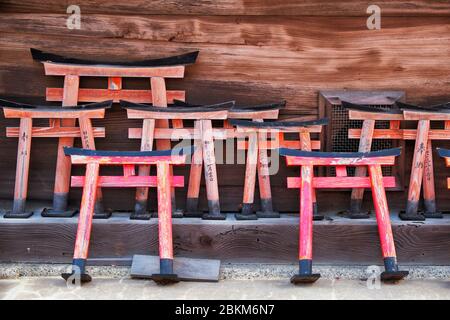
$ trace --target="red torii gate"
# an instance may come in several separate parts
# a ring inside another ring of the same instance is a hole
[[[18,103],[4,100],[0,100],[0,105],[3,109],[5,118],[20,118],[20,127],[10,127],[6,128],[6,137],[19,137],[16,171],[13,210],[5,213],[4,218],[29,218],[34,212],[26,212],[26,202],[28,187],[28,179],[31,154],[30,154],[32,138],[51,138],[68,139],[81,138],[83,147],[87,149],[95,149],[94,138],[105,137],[105,129],[101,127],[92,128],[91,119],[95,119],[104,118],[105,110],[111,107],[112,101],[108,101],[84,105],[72,106],[41,106]],[[47,127],[33,127],[33,119],[49,119],[50,125]],[[63,121],[69,121],[73,124],[69,126],[60,126]],[[77,119],[80,126],[74,125]]]
[[[357,120],[364,120],[362,129],[349,129],[349,138],[355,138],[360,139],[360,151],[370,151],[372,139],[386,139],[415,140],[414,158],[412,164],[406,211],[400,213],[400,218],[404,220],[423,220],[427,217],[432,218],[442,218],[442,213],[436,211],[432,145],[432,140],[450,140],[450,108],[446,105],[441,105],[425,108],[399,102],[395,102],[399,108],[390,110],[381,110],[366,106],[343,102],[343,106],[349,109],[349,118]],[[353,188],[351,208],[360,208],[363,195],[363,190]],[[418,121],[417,129],[400,129],[400,122],[409,120]],[[422,182],[425,208],[425,214],[417,214]],[[375,120],[390,121],[390,129],[374,129]],[[430,129],[430,121],[444,121],[444,129]],[[365,176],[364,168],[356,171],[356,175]]]
[[[222,220],[227,217],[221,213],[220,206],[214,142],[215,139],[227,139],[227,129],[212,127],[212,120],[225,120],[228,114],[228,110],[234,106],[234,101],[207,106],[198,106],[161,108],[151,107],[147,105],[139,104],[126,101],[121,101],[121,106],[127,109],[127,116],[131,119],[143,119],[143,128],[129,128],[129,138],[141,138],[141,150],[152,150],[153,139],[170,138],[175,140],[182,139],[187,139],[194,140],[195,150],[192,159],[190,171],[190,177],[188,189],[188,198],[194,194],[198,197],[202,167],[204,162],[204,171],[207,193],[209,213],[202,215],[202,219],[217,220]],[[180,121],[187,120],[194,120],[195,123],[194,128],[173,128],[155,129],[155,121],[162,119],[168,120],[168,119]],[[135,214],[144,215],[142,208],[146,208],[148,193],[143,188],[137,189],[136,206],[140,210]],[[140,174],[147,175],[149,171],[149,167],[140,168]]]
[[[400,154],[400,149],[394,149],[365,153],[344,153],[312,152],[280,148],[280,155],[286,156],[287,166],[301,166],[300,178],[287,178],[288,188],[300,188],[300,201],[299,264],[299,273],[290,278],[292,283],[312,283],[320,278],[320,274],[312,274],[313,203],[313,193],[315,189],[326,188],[347,188],[351,187],[366,188],[371,187],[376,216],[382,252],[384,260],[385,270],[381,275],[382,281],[390,281],[402,279],[407,275],[408,271],[399,271],[398,267],[395,247],[390,220],[389,211],[385,193],[385,187],[392,187],[395,183],[394,177],[382,177],[381,165],[394,165],[395,157]],[[314,166],[335,166],[337,177],[313,177]],[[347,177],[346,166],[366,166],[369,171],[369,177]]]
[[[178,90],[166,90],[166,78],[183,78],[186,65],[195,63],[199,52],[197,51],[175,56],[137,61],[104,61],[73,58],[45,52],[35,49],[31,49],[32,58],[43,63],[46,76],[64,76],[64,88],[47,88],[46,97],[48,101],[62,101],[63,106],[75,105],[81,102],[98,102],[111,99],[116,102],[122,99],[142,103],[152,103],[160,107],[165,107],[175,99],[185,100],[185,92]],[[71,168],[70,159],[64,155],[63,147],[73,147],[73,137],[60,137],[58,144],[58,153],[53,201],[53,207],[45,210],[41,215],[49,217],[69,217],[74,215],[76,210],[68,210],[68,198]],[[122,89],[122,78],[133,78],[149,78],[150,90],[138,90]],[[108,89],[90,88],[80,88],[80,77],[106,77],[108,81]],[[110,218],[111,212],[105,210],[103,204],[101,190],[98,191],[94,218]],[[160,140],[157,146],[158,150],[171,149],[169,140]],[[74,119],[62,119],[61,126],[75,126]],[[168,128],[170,123],[161,119],[156,126]],[[172,192],[173,209],[176,209],[174,192]],[[173,122],[173,126],[179,126],[179,123]]]
[[[261,151],[266,152],[271,149],[277,149],[281,147],[288,148],[293,148],[308,151],[320,149],[320,140],[311,140],[310,133],[320,133],[322,130],[322,126],[328,123],[328,119],[318,119],[320,120],[302,121],[289,121],[257,122],[242,120],[230,120],[230,123],[235,126],[238,133],[243,133],[248,135],[248,141],[238,141],[238,149],[247,149],[247,158],[242,211],[236,215],[236,219],[241,220],[246,220],[269,217],[274,219],[280,215],[268,215],[263,212],[254,214],[253,207],[255,186],[256,164]],[[320,220],[324,217],[319,215],[314,191],[313,196],[314,220]],[[298,140],[285,140],[285,133],[298,133]],[[275,133],[275,139],[273,140],[267,135]],[[269,177],[267,165],[265,176]],[[262,170],[258,166],[258,172]],[[260,194],[261,197],[265,196]]]
[[[72,148],[64,148],[65,155],[70,156],[71,162],[76,165],[86,165],[85,176],[72,176],[72,187],[83,187],[83,192],[78,223],[72,267],[72,272],[61,274],[67,282],[75,282],[79,280],[83,282],[88,282],[92,279],[86,272],[86,267],[95,203],[99,187],[115,187],[119,188],[130,187],[157,187],[158,193],[158,210],[160,273],[152,276],[153,280],[161,283],[178,282],[179,278],[173,271],[173,249],[172,226],[171,189],[175,187],[182,187],[184,183],[184,176],[172,176],[170,168],[171,165],[183,165],[186,161],[186,153],[182,154],[184,149],[176,150],[134,152],[108,151],[100,151]],[[119,165],[124,167],[124,176],[99,176],[100,165]],[[135,175],[135,165],[157,165],[157,176]]]
[[[246,172],[251,172],[245,180],[244,190],[253,190],[243,192],[249,194],[254,191],[257,176],[260,195],[260,204],[261,210],[256,213],[258,217],[265,218],[274,218],[279,217],[279,213],[273,210],[273,205],[271,187],[268,166],[267,149],[259,148],[257,154],[251,153],[247,154],[246,168]],[[235,129],[230,122],[236,119],[244,119],[256,122],[263,122],[266,120],[273,120],[278,119],[279,114],[279,110],[285,107],[286,101],[255,105],[244,105],[234,106],[229,110],[228,115],[223,124],[226,139],[236,139],[241,138],[242,133]],[[197,163],[191,169],[189,183],[188,196],[186,202],[187,215],[192,216],[198,216],[198,195],[200,183],[200,175],[198,175]],[[175,100],[175,105],[195,107],[195,105]],[[256,138],[253,134],[248,140],[252,142]],[[258,135],[259,140],[265,140],[264,135]],[[245,219],[253,215],[241,215]],[[249,161],[250,156],[255,161]],[[238,140],[237,145],[242,142]],[[195,189],[190,187],[195,185]],[[221,129],[213,129],[218,131]],[[238,219],[239,215],[235,215]]]

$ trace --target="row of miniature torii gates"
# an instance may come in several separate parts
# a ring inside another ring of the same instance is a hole
[[[199,215],[206,219],[225,219],[220,211],[218,186],[214,152],[214,140],[221,139],[238,138],[238,149],[248,149],[247,154],[242,211],[236,215],[236,219],[256,219],[260,217],[280,217],[273,209],[268,164],[267,150],[282,147],[308,151],[320,149],[320,140],[311,140],[310,133],[320,133],[323,125],[327,125],[327,119],[298,122],[262,122],[266,120],[276,120],[285,102],[247,107],[236,107],[232,101],[208,106],[195,106],[184,103],[185,91],[166,90],[165,78],[183,78],[186,64],[195,63],[198,52],[173,57],[134,63],[105,63],[66,58],[32,49],[33,58],[44,63],[46,75],[64,76],[64,88],[47,88],[47,101],[62,101],[62,106],[75,106],[82,102],[93,103],[79,108],[28,108],[23,104],[5,101],[3,105],[6,118],[21,118],[20,128],[7,128],[7,137],[27,136],[26,141],[20,138],[13,210],[4,217],[29,217],[32,213],[25,210],[31,138],[44,137],[59,137],[53,208],[44,210],[42,216],[70,217],[77,211],[68,209],[68,196],[70,180],[70,160],[64,155],[63,146],[72,146],[74,137],[81,137],[83,148],[95,149],[94,138],[106,136],[104,128],[92,128],[91,119],[103,118],[107,107],[113,102],[120,102],[131,119],[143,119],[143,128],[129,128],[129,139],[141,139],[141,151],[153,150],[153,140],[158,150],[171,149],[170,139],[193,139],[196,150],[193,155],[188,189],[185,216],[199,216],[198,205],[202,165],[204,169],[209,209],[209,214]],[[381,109],[358,105],[342,101],[343,106],[349,110],[349,119],[363,120],[362,129],[349,129],[349,138],[360,140],[359,152],[370,152],[373,139],[415,140],[415,149],[413,157],[406,210],[399,215],[406,220],[423,220],[427,217],[443,217],[436,209],[432,151],[432,140],[450,140],[450,105],[445,104],[426,109],[397,102],[399,108]],[[135,219],[149,219],[151,215],[147,211],[148,188],[138,188],[136,195],[136,207],[131,217]],[[353,188],[349,216],[353,218],[364,218],[369,216],[361,211],[364,188]],[[151,90],[136,90],[122,89],[122,77],[150,77]],[[79,83],[82,76],[108,77],[108,89],[80,88]],[[106,218],[111,214],[103,209],[100,189],[97,195],[95,218]],[[255,214],[253,208],[256,179],[259,186],[261,210]],[[50,127],[45,128],[32,127],[32,118],[49,118]],[[409,120],[418,121],[417,129],[400,129],[400,122]],[[386,129],[375,129],[375,121],[389,121],[390,127]],[[444,121],[444,129],[430,129],[430,121]],[[284,133],[299,132],[298,140],[286,140]],[[425,208],[423,214],[419,213],[419,201],[422,188]],[[174,195],[172,194],[173,216],[184,216],[176,207]],[[195,120],[194,128],[183,128],[183,120]],[[212,120],[223,120],[223,128],[212,128]],[[355,175],[359,177],[367,176],[365,168],[357,168]],[[147,175],[150,167],[140,166],[138,175]],[[337,168],[337,176],[347,176],[346,168]],[[150,103],[161,108],[150,109],[140,103]],[[318,214],[314,195],[315,219],[324,218]],[[160,109],[174,103],[177,108]],[[79,123],[79,129],[74,125],[77,118]],[[76,180],[75,186],[82,186]]]
[[[327,119],[299,122],[275,121],[284,103],[237,108],[232,101],[213,105],[192,105],[184,102],[185,92],[166,90],[165,78],[183,78],[186,64],[195,63],[198,52],[167,58],[137,62],[99,62],[67,58],[32,49],[33,57],[44,64],[46,75],[64,76],[64,88],[47,88],[47,101],[62,101],[62,107],[36,106],[7,101],[0,102],[6,118],[20,118],[20,128],[7,128],[7,137],[19,137],[18,155],[13,209],[4,216],[8,218],[27,218],[33,213],[26,212],[26,202],[31,140],[38,137],[59,137],[53,208],[42,211],[42,216],[55,217],[73,216],[76,211],[68,209],[68,195],[70,187],[84,187],[79,223],[79,232],[75,247],[74,265],[83,269],[87,255],[92,217],[107,218],[110,214],[103,209],[101,187],[137,187],[136,204],[132,219],[150,219],[147,207],[149,187],[158,187],[158,212],[160,220],[160,248],[161,270],[167,267],[166,259],[173,260],[171,224],[164,223],[167,216],[160,213],[169,210],[172,216],[183,216],[176,209],[173,188],[184,186],[183,177],[172,176],[172,165],[182,164],[190,151],[178,150],[178,156],[171,152],[171,139],[194,139],[185,216],[198,216],[204,219],[220,220],[227,218],[220,210],[214,143],[218,139],[240,138],[238,148],[247,150],[247,154],[242,211],[235,215],[237,219],[275,218],[280,215],[273,210],[269,175],[267,149],[277,150],[287,158],[287,164],[302,166],[300,178],[288,178],[288,187],[301,189],[301,217],[306,217],[300,228],[300,271],[309,280],[316,278],[311,274],[312,234],[312,219],[322,219],[317,210],[315,188],[352,188],[350,216],[365,217],[361,210],[364,188],[371,188],[377,219],[383,225],[379,232],[387,232],[388,237],[380,235],[387,271],[397,271],[395,255],[389,218],[384,221],[388,211],[384,188],[396,186],[394,177],[382,177],[381,165],[393,165],[399,150],[369,152],[373,139],[416,139],[406,210],[399,217],[410,220],[422,220],[426,217],[441,217],[436,208],[431,140],[450,140],[450,106],[446,104],[427,108],[398,103],[398,109],[383,110],[342,102],[349,110],[349,119],[364,120],[362,129],[350,129],[349,138],[360,139],[359,153],[336,153],[310,152],[320,148],[320,141],[311,140],[311,133],[320,133]],[[105,136],[105,129],[92,127],[91,119],[102,118],[113,102],[119,102],[127,111],[128,118],[143,120],[142,128],[129,128],[129,138],[141,140],[141,152],[96,152],[94,139]],[[122,90],[122,77],[146,77],[150,79],[151,90]],[[79,88],[80,77],[108,77],[108,89]],[[207,214],[198,214],[198,201],[202,171],[205,179],[209,210]],[[123,165],[123,176],[99,176],[100,164]],[[314,166],[336,166],[336,177],[314,177]],[[86,176],[70,177],[72,164],[86,164]],[[256,180],[258,181],[262,210],[255,214],[253,208]],[[417,129],[400,129],[400,122],[409,120],[419,121]],[[49,127],[33,127],[34,118],[49,119]],[[390,121],[390,129],[375,129],[376,120]],[[425,213],[419,215],[418,206],[422,187],[424,197]],[[430,129],[430,121],[445,121],[444,129]],[[83,151],[71,148],[76,137],[81,137]],[[355,177],[347,177],[347,166],[357,166]],[[286,140],[284,133],[299,133],[298,140]],[[150,177],[150,164],[157,165],[157,177]],[[185,128],[182,120],[194,120],[194,128]],[[223,120],[223,127],[217,128],[212,126],[212,120]],[[160,151],[152,151],[154,142]],[[300,277],[293,281],[304,282],[305,278]],[[86,105],[79,105],[80,102],[92,102]],[[134,172],[137,164],[140,172]]]

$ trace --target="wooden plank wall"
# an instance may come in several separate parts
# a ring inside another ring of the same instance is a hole
[[[298,218],[293,216],[285,216],[280,219],[268,219],[256,221],[204,221],[192,218],[174,219],[174,256],[198,258],[220,259],[224,263],[228,262],[253,263],[296,263],[298,255]],[[71,263],[72,255],[77,225],[77,218],[61,219],[40,218],[35,216],[30,219],[2,219],[0,226],[0,262],[53,263]],[[315,221],[314,226],[313,246],[314,254],[314,263],[350,265],[381,264],[382,260],[378,232],[375,221],[341,219],[334,217],[333,221]],[[130,220],[126,214],[117,214],[108,220],[94,220],[89,253],[89,264],[118,265],[130,265],[133,254],[158,254],[158,227],[157,220],[143,221]],[[450,257],[450,219],[430,220],[425,224],[406,221],[401,222],[394,218],[392,226],[400,265],[449,265]]]
[[[381,10],[381,30],[368,30],[366,26],[367,8],[372,1],[279,0],[169,1],[93,1],[81,0],[75,2],[81,7],[81,30],[69,30],[66,26],[66,10],[71,1],[44,0],[19,1],[15,0],[0,0],[0,95],[10,97],[22,97],[29,101],[43,101],[46,86],[62,86],[62,79],[44,76],[42,65],[31,60],[29,47],[72,56],[122,60],[164,56],[200,49],[198,63],[187,68],[186,79],[169,81],[168,88],[186,89],[188,100],[194,102],[215,102],[233,98],[239,103],[254,103],[286,99],[289,105],[281,117],[317,116],[317,92],[326,89],[389,89],[405,90],[410,103],[434,103],[450,100],[450,4],[449,0],[435,1],[376,1]],[[56,139],[33,141],[30,180],[30,199],[51,199],[56,152]],[[116,107],[97,125],[106,125],[107,138],[98,141],[98,148],[123,150],[138,149],[138,141],[127,141],[127,127],[140,123],[126,120],[125,113]],[[0,198],[12,198],[17,141],[5,137],[5,125],[17,122],[0,118]],[[244,167],[240,165],[219,165],[222,205],[225,210],[235,210],[241,201]],[[275,204],[281,211],[293,211],[298,209],[297,190],[285,190],[286,175],[297,175],[297,170],[284,170],[273,179]],[[450,203],[444,177],[449,173],[437,156],[435,162],[438,200],[443,208],[450,209]],[[105,199],[111,207],[125,209],[132,208],[133,192],[105,191]],[[339,203],[345,206],[348,202],[349,192],[335,192],[318,195],[323,208]],[[135,88],[147,88],[149,83],[136,79],[129,79],[124,85]],[[404,194],[396,192],[390,195],[392,206],[404,205]],[[82,85],[106,87],[106,83],[97,79],[83,80]],[[80,198],[77,190],[73,195],[74,199]],[[435,145],[450,147],[447,142]],[[178,192],[181,202],[184,195]]]

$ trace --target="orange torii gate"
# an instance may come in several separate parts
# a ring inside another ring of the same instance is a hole
[[[20,127],[8,127],[6,130],[6,137],[19,137],[16,171],[13,210],[5,213],[4,218],[29,218],[34,212],[26,212],[26,202],[28,187],[28,177],[29,173],[31,142],[33,138],[63,138],[67,139],[81,138],[83,147],[89,149],[95,149],[94,138],[105,137],[105,129],[101,127],[92,128],[91,119],[97,119],[104,118],[105,110],[111,107],[112,101],[108,101],[84,105],[60,107],[61,106],[42,106],[26,104],[3,100],[0,100],[0,105],[3,109],[5,118],[16,118],[20,119]],[[33,127],[33,119],[49,119],[50,126],[46,127]],[[70,121],[74,124],[70,126],[61,126],[61,121]],[[75,125],[77,119],[79,127]]]
[[[194,140],[195,150],[192,157],[188,190],[188,199],[194,195],[198,198],[202,168],[204,162],[204,174],[206,185],[209,213],[201,215],[202,219],[213,220],[222,220],[227,217],[221,213],[220,206],[214,142],[217,139],[226,139],[229,130],[221,128],[212,128],[212,120],[223,120],[227,119],[228,112],[234,105],[234,101],[206,106],[199,106],[158,108],[126,101],[121,101],[121,106],[126,109],[128,118],[133,119],[143,119],[143,128],[129,128],[129,138],[134,139],[141,139],[141,150],[152,150],[153,140],[164,139],[171,139],[175,140],[184,139]],[[180,121],[187,120],[194,120],[194,128],[155,128],[155,120],[168,119]],[[145,215],[145,210],[147,206],[148,193],[144,190],[138,189],[136,199],[137,202],[136,207],[141,211],[134,213],[138,215]],[[139,170],[145,175],[149,171],[149,167],[144,167]]]
[[[266,120],[273,120],[278,119],[280,109],[285,107],[287,101],[282,101],[277,103],[269,103],[257,105],[235,106],[229,110],[227,118],[224,122],[223,126],[226,133],[226,139],[236,139],[241,138],[242,133],[238,132],[229,121],[233,119],[245,119],[257,122],[262,122]],[[257,216],[269,218],[274,217],[279,217],[279,213],[273,211],[273,205],[270,180],[268,166],[268,158],[266,149],[259,149],[257,152],[257,157],[256,161],[259,191],[260,193],[260,202],[261,210],[257,212]],[[199,188],[189,188],[186,203],[186,216],[198,216],[198,204]],[[189,185],[200,186],[200,175],[195,173],[199,170],[196,166],[201,166],[201,164],[197,164],[191,168],[191,173],[189,181]],[[248,176],[245,180],[245,188],[254,188],[256,181],[256,174]],[[246,172],[256,172],[254,165],[248,161],[246,163]],[[195,107],[196,105],[174,100],[175,105]]]
[[[401,111],[396,108],[376,108],[369,106],[356,104],[342,101],[342,106],[348,110],[349,119],[354,120],[363,120],[362,129],[349,129],[348,136],[349,139],[359,139],[359,147],[358,152],[370,152],[373,139],[378,139],[374,132],[387,131],[393,134],[387,134],[388,139],[394,139],[396,136],[392,133],[400,131],[400,121],[403,120],[403,115]],[[364,189],[362,188],[353,188],[351,193],[350,212],[350,218],[357,219],[366,218],[370,217],[367,213],[363,213],[361,209],[363,201]],[[389,129],[375,129],[375,125],[376,121],[389,121]],[[355,176],[360,177],[365,177],[367,173],[367,169],[364,167],[357,167],[355,170]]]
[[[160,107],[165,107],[175,99],[185,100],[185,91],[166,90],[166,78],[184,78],[185,65],[194,64],[199,52],[197,51],[175,56],[137,61],[106,61],[72,58],[45,52],[35,49],[31,49],[31,53],[34,59],[43,63],[46,76],[64,76],[64,88],[47,88],[46,95],[48,101],[62,101],[63,106],[75,105],[79,102],[97,102],[112,99],[115,103],[122,99],[142,103],[152,103]],[[45,210],[42,216],[57,217],[73,216],[76,210],[68,210],[68,199],[70,172],[71,168],[70,159],[64,155],[63,148],[73,146],[73,137],[60,137],[58,147],[58,153],[53,201],[53,208]],[[149,78],[150,90],[138,90],[122,89],[122,78],[134,78]],[[108,81],[108,89],[88,88],[80,88],[80,77],[106,77]],[[101,190],[98,191],[94,218],[108,218],[112,213],[103,208]],[[158,150],[170,149],[170,140],[160,140],[157,146]],[[74,120],[66,119],[61,121],[61,126],[74,126]],[[157,127],[166,128],[170,125],[164,119],[157,122]],[[172,192],[173,199],[172,208],[176,210],[174,192]],[[174,121],[173,126],[178,126],[181,124]]]
[[[170,166],[175,165],[183,165],[186,161],[186,154],[191,153],[183,149],[176,150],[133,152],[109,151],[100,151],[72,148],[64,148],[65,154],[69,156],[73,164],[87,165],[85,176],[73,176],[71,186],[76,187],[83,187],[83,193],[81,203],[71,272],[61,274],[67,282],[88,282],[92,279],[86,272],[86,262],[88,255],[95,201],[100,187],[114,187],[118,188],[131,187],[157,187],[158,195],[158,210],[160,273],[152,276],[153,281],[163,283],[178,282],[180,278],[173,272],[173,248],[172,225],[171,191],[172,187],[184,187],[184,176],[172,176]],[[124,176],[99,176],[100,166],[106,165],[124,166]],[[135,171],[135,165],[157,165],[157,176],[143,175],[136,176]]]
[[[407,205],[405,213],[399,217],[403,219],[414,219],[417,215],[421,188],[423,182],[423,192],[425,209],[424,216],[431,218],[442,218],[442,213],[436,211],[435,191],[432,140],[450,140],[450,104],[433,106],[432,110],[402,103],[397,103],[403,109],[404,119],[418,121],[413,161],[412,163]],[[444,130],[438,131],[430,129],[430,121],[444,121]],[[438,133],[437,138],[433,135]]]
[[[385,139],[416,140],[409,189],[406,211],[400,213],[400,218],[404,220],[422,220],[426,218],[442,218],[442,213],[436,211],[432,152],[432,140],[450,140],[450,109],[445,105],[439,105],[428,108],[419,107],[399,102],[395,102],[399,109],[381,110],[366,106],[342,102],[344,106],[349,109],[349,118],[357,120],[364,120],[362,129],[349,129],[349,138],[355,138],[360,139],[360,146],[366,151],[370,151],[372,139]],[[360,208],[362,202],[363,190],[353,188],[351,208]],[[400,121],[418,120],[418,129],[400,129]],[[374,129],[375,121],[379,120],[390,120],[390,129]],[[418,213],[418,206],[423,181],[425,211],[423,215]],[[445,121],[444,129],[430,129],[430,124],[433,120]],[[361,169],[356,173],[360,176],[365,176],[365,171]]]
[[[450,167],[450,150],[448,149],[437,148],[439,155],[445,159],[446,165],[448,167]],[[450,189],[450,178],[447,178],[447,188]]]
[[[235,215],[237,220],[251,220],[259,218],[275,218],[280,215],[268,215],[262,212],[253,213],[253,209],[256,171],[263,171],[256,166],[260,152],[266,153],[268,149],[277,149],[281,147],[298,149],[306,151],[316,150],[320,150],[320,140],[311,140],[310,133],[320,133],[322,130],[322,126],[328,123],[328,119],[321,119],[309,121],[286,121],[260,122],[241,120],[230,120],[230,123],[235,126],[238,133],[243,133],[248,136],[248,141],[238,141],[238,149],[247,149],[246,171],[244,185],[244,191],[242,209],[241,213]],[[324,216],[318,215],[317,204],[314,192],[313,196],[314,220],[322,220]],[[297,133],[299,136],[298,140],[285,140],[285,133]],[[263,175],[269,179],[269,170],[267,164]],[[276,135],[273,141],[269,135]],[[261,197],[263,202],[264,193]]]
[[[311,283],[320,278],[320,274],[312,274],[313,219],[313,193],[315,189],[326,188],[347,188],[351,187],[366,188],[371,187],[376,215],[381,247],[384,260],[385,270],[381,275],[382,281],[393,281],[402,279],[407,275],[408,271],[399,271],[397,261],[396,253],[385,192],[385,187],[391,187],[396,184],[394,177],[382,177],[381,165],[394,165],[395,157],[400,154],[400,148],[366,153],[350,153],[338,152],[334,153],[322,152],[312,152],[281,148],[280,155],[286,156],[287,166],[301,166],[300,178],[289,177],[287,181],[288,188],[300,188],[300,194],[299,273],[290,278],[293,284],[304,283]],[[313,177],[314,166],[335,166],[337,177]],[[364,166],[368,168],[369,177],[347,177],[346,166]]]

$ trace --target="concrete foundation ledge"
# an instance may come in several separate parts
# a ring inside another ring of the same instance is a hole
[[[278,280],[289,279],[294,273],[298,272],[298,264],[238,264],[229,263],[221,265],[220,280]],[[0,265],[0,279],[15,279],[33,277],[59,277],[61,273],[69,271],[71,266],[67,264],[23,264],[5,263]],[[322,278],[330,280],[342,279],[355,280],[366,279],[372,274],[384,271],[382,265],[341,266],[335,265],[315,265],[313,268],[315,273],[320,273]],[[422,279],[429,280],[446,280],[450,279],[450,266],[404,266],[400,265],[401,270],[409,271],[409,276],[405,279],[414,280]],[[88,273],[95,278],[101,278],[118,279],[129,278],[130,268],[122,266],[91,266],[87,268]]]

